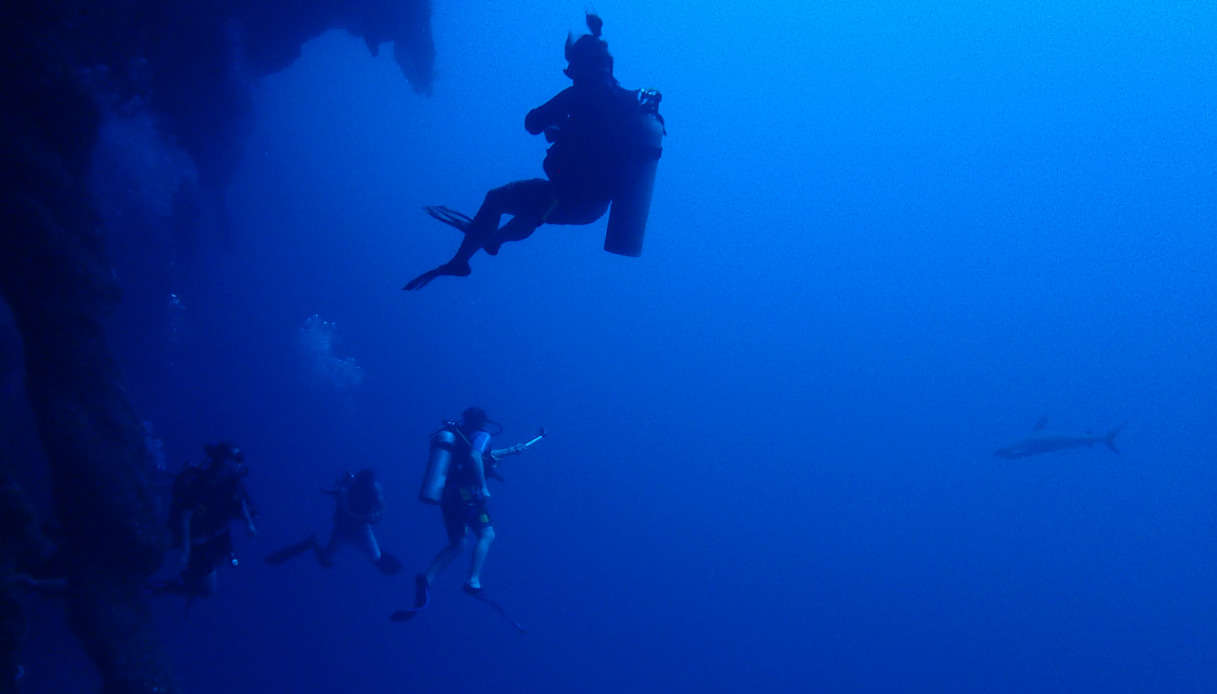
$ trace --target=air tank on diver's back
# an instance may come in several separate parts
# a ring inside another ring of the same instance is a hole
[[[440,504],[453,458],[458,449],[457,439],[458,435],[464,442],[464,450],[468,451],[469,443],[456,422],[444,422],[444,427],[431,436],[428,460],[418,498],[425,504]],[[506,451],[499,451],[500,456],[522,453],[547,436],[547,429],[541,428],[537,437]],[[492,466],[498,459],[486,457]],[[487,476],[493,474],[493,469],[488,469]],[[489,452],[483,455],[491,456]]]
[[[639,104],[638,124],[633,133],[634,141],[633,148],[640,158],[637,175],[612,201],[604,246],[606,251],[616,254],[634,257],[640,257],[658,163],[662,152],[662,143],[665,132],[663,121],[657,109],[663,96],[656,90],[638,90]]]
[[[453,453],[456,449],[456,436],[452,429],[447,428],[439,430],[432,436],[429,456],[419,497],[420,501],[429,504],[439,504],[441,499]]]

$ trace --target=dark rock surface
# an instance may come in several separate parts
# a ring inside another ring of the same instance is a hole
[[[262,0],[209,2],[205,0],[14,0],[0,4],[0,288],[23,346],[25,391],[50,474],[54,517],[60,526],[67,618],[101,674],[104,691],[115,693],[178,692],[168,657],[157,641],[142,594],[143,581],[159,567],[167,544],[164,516],[150,482],[144,428],[128,397],[104,325],[121,293],[105,254],[105,241],[86,179],[104,108],[142,108],[154,113],[170,135],[193,160],[201,187],[220,199],[239,162],[241,141],[251,108],[248,88],[257,77],[289,66],[306,41],[332,28],[345,29],[363,38],[373,54],[391,40],[398,64],[417,93],[430,92],[434,54],[428,0]],[[16,662],[22,620],[18,604],[7,591],[0,599],[0,664]],[[25,496],[9,485],[0,510],[21,537],[31,520]],[[9,556],[0,568],[13,575],[18,559]],[[0,691],[17,691],[11,676],[0,682]]]

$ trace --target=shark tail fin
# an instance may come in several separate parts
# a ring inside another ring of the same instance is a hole
[[[1103,440],[1106,446],[1114,452],[1118,454],[1119,452],[1114,443],[1116,437],[1119,433],[1126,425],[1129,422],[1125,421],[1115,427],[1107,433]]]

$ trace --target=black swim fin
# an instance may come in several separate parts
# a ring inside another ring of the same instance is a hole
[[[467,235],[473,223],[473,219],[462,213],[443,206],[428,206],[423,209],[433,218],[455,228]],[[483,249],[491,256],[497,255],[504,240],[521,240],[532,233],[531,229],[518,238],[497,232],[489,237],[483,245]],[[509,229],[515,220],[514,216],[499,232]],[[532,229],[537,225],[533,224]]]
[[[415,578],[415,596],[414,607],[410,609],[397,611],[391,614],[389,618],[392,622],[404,622],[408,621],[418,614],[422,609],[426,607],[429,601],[429,585],[425,574],[418,574]]]
[[[401,610],[393,612],[389,617],[390,621],[400,623],[408,621],[418,614],[419,610],[410,609],[408,610]]]
[[[462,213],[443,206],[426,206],[423,210],[433,218],[457,229],[466,234],[473,220]]]
[[[400,572],[403,567],[402,563],[389,553],[382,552],[380,558],[374,562],[375,566],[383,573],[390,576],[395,575]]]
[[[441,274],[440,269],[438,268],[422,274],[411,280],[401,288],[405,291],[415,291],[424,287]]]
[[[466,583],[462,589],[466,593],[488,604],[494,609],[516,629],[521,633],[525,633],[525,629],[520,624],[510,617],[501,605],[496,601],[488,596],[483,588],[474,588]]]
[[[471,268],[467,262],[463,262],[456,264],[453,260],[439,266],[413,279],[404,286],[402,290],[409,291],[415,291],[423,288],[433,280],[438,277],[443,276],[448,276],[463,277],[471,274]]]
[[[281,549],[268,555],[264,559],[265,562],[272,565],[277,565],[282,564],[308,551],[319,547],[319,543],[318,538],[314,535],[299,542]]]

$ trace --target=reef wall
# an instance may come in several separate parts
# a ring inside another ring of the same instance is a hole
[[[430,92],[434,54],[428,0],[322,0],[305,4],[283,0],[151,0],[8,0],[0,5],[0,287],[23,343],[25,390],[50,472],[54,516],[62,530],[58,551],[67,580],[65,597],[69,622],[101,674],[105,693],[178,692],[169,659],[156,638],[142,594],[143,581],[159,567],[167,542],[164,519],[151,486],[143,426],[125,392],[118,363],[105,332],[106,319],[121,295],[105,255],[104,235],[86,180],[103,108],[142,108],[154,113],[194,162],[201,184],[220,199],[239,162],[241,135],[250,110],[249,85],[259,76],[288,66],[299,54],[302,43],[334,27],[362,36],[373,54],[391,40],[397,62],[417,93]],[[21,620],[17,601],[0,600],[0,665],[16,662]],[[25,497],[16,491],[0,500],[13,519],[26,518]],[[5,560],[2,573],[12,579],[17,560]],[[0,691],[17,691],[11,675]],[[10,579],[1,588],[12,598]]]

